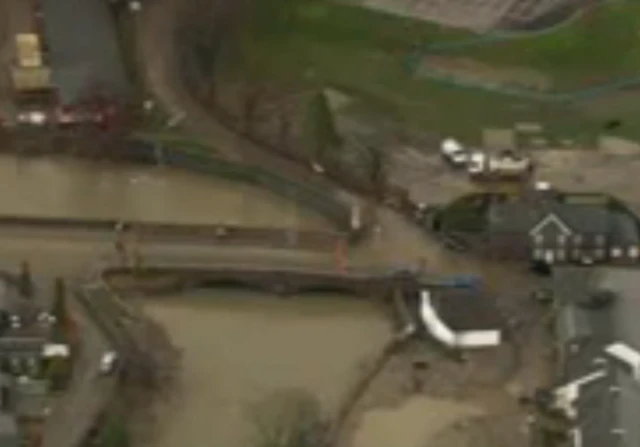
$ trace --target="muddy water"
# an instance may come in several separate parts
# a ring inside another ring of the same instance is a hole
[[[327,409],[334,409],[349,383],[355,379],[363,361],[372,358],[390,336],[391,328],[381,310],[371,303],[330,296],[304,296],[299,299],[279,300],[267,295],[241,291],[219,291],[193,293],[186,297],[160,301],[149,301],[146,305],[148,312],[167,327],[175,343],[183,349],[183,374],[181,393],[159,414],[159,430],[154,437],[153,446],[158,447],[211,446],[242,447],[250,433],[252,404],[269,394],[280,389],[303,388],[316,395]]]
[[[245,185],[161,168],[125,167],[108,164],[102,165],[74,160],[56,159],[22,159],[10,156],[0,156],[0,177],[2,181],[0,192],[0,214],[15,214],[99,218],[117,218],[190,223],[210,223],[247,224],[259,226],[298,227],[320,227],[323,223],[322,218],[307,210],[302,210],[293,203],[265,191]]]
[[[352,447],[387,447],[391,446],[414,447],[423,447],[429,445],[429,439],[457,421],[482,414],[474,406],[465,403],[421,397],[413,397],[397,407],[386,409],[374,409],[365,413],[355,434]]]

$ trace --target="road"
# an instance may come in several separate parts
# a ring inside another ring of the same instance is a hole
[[[173,116],[183,116],[182,124],[191,134],[209,142],[219,152],[230,159],[260,166],[298,183],[306,184],[314,183],[346,201],[357,203],[359,199],[348,191],[303,167],[299,164],[267,151],[226,128],[192,97],[183,84],[178,68],[180,64],[176,57],[178,53],[174,41],[176,20],[180,15],[178,11],[183,2],[176,0],[158,0],[145,4],[145,9],[137,15],[136,38],[138,64],[148,88],[165,109]]]
[[[112,397],[118,385],[114,377],[101,375],[99,369],[101,354],[112,348],[93,322],[90,321],[75,299],[69,300],[70,309],[76,317],[79,327],[82,340],[82,346],[74,369],[74,373],[69,387],[57,402],[52,412],[45,422],[43,447],[78,446],[84,438],[98,416]]]

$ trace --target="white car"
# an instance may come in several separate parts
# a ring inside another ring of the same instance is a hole
[[[442,141],[440,151],[442,156],[449,162],[455,166],[463,166],[467,164],[469,159],[469,154],[462,144],[456,140],[452,138],[448,138]]]
[[[110,374],[114,371],[117,364],[118,358],[118,354],[114,351],[107,351],[101,356],[99,368],[100,373],[105,375]]]
[[[18,113],[17,118],[18,123],[23,124],[36,126],[40,127],[46,125],[49,119],[47,114],[42,111],[35,110],[31,111],[25,111]]]

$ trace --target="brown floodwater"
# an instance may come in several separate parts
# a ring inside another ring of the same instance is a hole
[[[151,300],[145,303],[146,310],[167,328],[175,344],[183,350],[183,370],[179,393],[161,410],[153,443],[155,447],[214,446],[237,447],[245,446],[252,427],[251,410],[258,401],[280,390],[303,389],[316,396],[328,412],[334,411],[345,391],[358,376],[364,362],[372,359],[390,337],[392,329],[382,310],[374,303],[337,296],[308,295],[298,298],[278,299],[266,294],[237,290],[196,291],[184,296]]]
[[[351,447],[387,447],[391,446],[414,447],[425,447],[429,445],[429,439],[458,421],[481,415],[480,411],[471,404],[449,400],[431,398],[424,396],[417,396],[408,399],[400,405],[389,408],[376,408],[368,410],[361,418],[360,423],[355,432]]]
[[[263,226],[318,228],[327,225],[320,216],[299,207],[294,203],[269,192],[240,183],[226,181],[158,167],[130,167],[107,163],[101,164],[61,158],[40,158],[28,159],[7,155],[0,155],[0,177],[4,186],[0,191],[0,214],[15,214],[88,218],[121,218],[129,220],[159,221],[181,223],[221,223]]]

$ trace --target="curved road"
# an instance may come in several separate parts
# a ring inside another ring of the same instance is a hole
[[[222,125],[204,108],[194,99],[181,82],[174,41],[176,20],[180,15],[178,11],[183,2],[176,0],[158,0],[145,3],[145,9],[137,16],[136,31],[137,59],[148,88],[171,115],[184,117],[182,122],[186,129],[196,136],[209,141],[215,148],[230,159],[261,166],[279,174],[296,182],[306,183],[315,182],[345,199],[357,200],[354,196],[342,188],[313,173],[296,163],[266,151]]]
[[[145,4],[145,9],[137,15],[136,29],[137,35],[136,42],[139,67],[143,73],[148,88],[165,109],[175,116],[185,116],[183,122],[188,131],[201,138],[206,139],[229,158],[259,165],[298,182],[309,183],[312,173],[298,164],[266,151],[224,127],[187,92],[180,79],[174,46],[175,29],[178,9],[183,2],[179,0],[156,0]],[[445,273],[463,270],[476,271],[478,264],[463,262],[460,256],[454,256],[442,248],[439,243],[426,237],[417,227],[395,212],[379,206],[377,213],[379,227],[372,241],[357,248],[350,254],[352,258],[414,264],[426,260],[430,267],[435,265]],[[340,196],[352,201],[359,200],[352,193],[319,176],[313,178]]]

